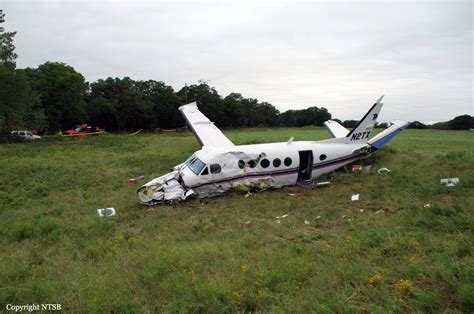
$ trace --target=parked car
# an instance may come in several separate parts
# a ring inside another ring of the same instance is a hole
[[[83,125],[76,125],[76,126],[69,130],[64,131],[63,134],[72,135],[86,135],[90,133],[94,133],[99,132],[104,130],[100,128],[95,126],[93,127],[86,124],[81,124]]]
[[[41,136],[33,134],[31,131],[20,130],[18,131],[11,131],[11,135],[15,137],[20,137],[22,138],[35,140],[36,139],[41,139]]]

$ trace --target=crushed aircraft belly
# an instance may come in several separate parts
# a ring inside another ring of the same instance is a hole
[[[286,185],[291,185],[295,183],[296,177],[274,177],[270,175],[260,176],[256,177],[248,176],[249,169],[247,165],[236,171],[227,171],[222,168],[223,176],[228,179],[217,182],[209,180],[204,183],[197,186],[189,187],[186,184],[184,179],[187,166],[183,163],[174,167],[172,172],[152,180],[141,187],[137,191],[141,204],[147,205],[166,204],[170,204],[182,201],[191,196],[202,198],[218,196],[232,189],[245,191],[252,190],[262,190],[280,188]],[[231,154],[243,159],[252,159],[257,160],[266,155],[263,153],[255,156],[251,156],[238,152],[232,152]]]

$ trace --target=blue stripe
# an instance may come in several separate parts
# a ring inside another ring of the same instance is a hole
[[[193,186],[190,186],[190,188],[195,188],[210,184],[216,184],[233,181],[242,179],[248,177],[268,176],[272,176],[289,175],[298,173],[298,168],[287,169],[278,171],[260,172],[243,175],[236,176],[231,178],[222,179],[214,182],[201,184]],[[331,160],[326,162],[313,165],[313,169],[318,169],[344,162],[348,161],[352,159],[357,159],[362,156],[365,156],[362,154],[352,154],[350,155]]]
[[[385,144],[391,140],[396,136],[405,128],[410,124],[407,124],[406,126],[399,128],[396,130],[392,132],[371,144],[371,146],[376,147],[374,148],[378,149],[382,148]]]

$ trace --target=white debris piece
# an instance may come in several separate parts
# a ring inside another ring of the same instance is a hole
[[[385,211],[381,209],[379,210],[378,210],[374,213],[377,214],[382,213]]]
[[[360,209],[360,212],[363,213],[365,211],[362,209]]]
[[[351,198],[352,201],[359,201],[359,194],[353,194]]]
[[[328,181],[323,181],[325,182],[320,182],[316,183],[317,188],[318,187],[322,187],[325,186],[330,185],[330,182]]]
[[[297,194],[292,193],[288,193],[288,196],[295,196]]]
[[[448,187],[452,187],[457,185],[458,183],[459,185],[459,178],[444,178],[440,180],[440,184],[444,185]]]
[[[250,221],[246,221],[245,224],[250,224]]]
[[[280,220],[276,220],[276,223],[280,224],[282,222]]]
[[[97,211],[100,217],[116,216],[116,212],[115,208],[111,207],[109,208],[105,208],[97,209]]]
[[[391,172],[389,169],[384,167],[385,168],[381,168],[378,170],[377,171],[378,174],[387,174]]]
[[[425,203],[423,207],[426,208],[430,208],[431,206],[431,204],[429,203],[426,204]]]
[[[309,225],[311,223],[307,220],[306,219],[304,223],[306,224],[304,225]]]
[[[322,216],[317,216],[316,219],[320,219],[321,217]]]
[[[286,218],[290,215],[287,214],[285,214],[280,217],[282,218]]]

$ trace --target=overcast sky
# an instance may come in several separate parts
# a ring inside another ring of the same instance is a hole
[[[360,119],[378,97],[385,93],[381,122],[393,119],[416,120],[426,122],[445,121],[461,114],[473,114],[473,1],[401,1],[397,2],[365,1],[324,1],[312,3],[267,2],[251,3],[142,2],[120,1],[44,1],[0,0],[0,6],[6,13],[6,31],[18,31],[15,39],[18,67],[35,67],[47,61],[64,62],[72,66],[90,82],[100,78],[129,76],[134,79],[161,80],[179,90],[185,83],[192,84],[201,79],[207,80],[223,97],[232,92],[272,103],[281,111],[323,105],[336,117],[342,119]]]

